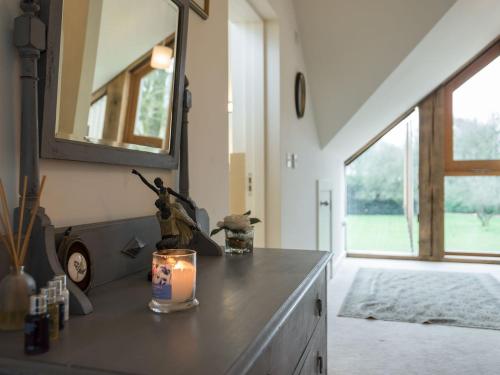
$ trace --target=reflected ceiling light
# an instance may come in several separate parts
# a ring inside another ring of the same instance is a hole
[[[151,67],[155,69],[162,69],[167,70],[170,66],[172,61],[173,51],[172,49],[166,46],[154,46],[151,61]]]

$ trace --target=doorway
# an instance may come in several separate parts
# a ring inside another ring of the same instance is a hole
[[[246,0],[230,0],[229,5],[229,20],[228,27],[229,49],[229,88],[228,102],[229,164],[230,210],[232,214],[241,214],[248,211],[252,211],[252,216],[257,217],[265,222],[265,197],[266,193],[265,174],[265,60],[264,52],[265,44],[265,29],[263,20]],[[266,243],[265,225],[260,225],[255,233],[254,243],[256,247],[264,247]]]

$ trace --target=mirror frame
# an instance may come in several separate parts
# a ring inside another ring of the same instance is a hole
[[[136,166],[167,169],[177,169],[179,162],[180,137],[181,133],[185,76],[185,68],[189,5],[189,0],[171,0],[178,6],[179,11],[176,52],[176,61],[174,85],[170,148],[168,153],[153,153],[115,147],[56,138],[55,131],[57,112],[58,84],[60,59],[59,61],[60,49],[63,0],[40,0],[40,18],[47,26],[47,51],[42,52],[38,67],[40,72],[39,97],[40,141],[40,157],[46,159],[57,159],[119,165]]]

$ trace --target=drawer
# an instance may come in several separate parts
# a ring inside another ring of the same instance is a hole
[[[313,337],[307,349],[305,356],[305,360],[300,363],[300,370],[295,371],[295,374],[302,375],[323,375],[327,374],[327,333],[326,320],[324,316],[321,320],[317,327]]]
[[[289,375],[293,373],[304,354],[317,325],[320,320],[326,316],[326,274],[323,270],[292,312],[271,343],[271,369],[270,373],[273,375]]]

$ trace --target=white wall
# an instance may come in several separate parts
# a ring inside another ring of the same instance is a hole
[[[211,218],[212,226],[229,212],[228,137],[228,115],[227,111],[228,89],[228,29],[227,25],[228,13],[228,4],[227,0],[210,1],[210,18],[205,22],[191,11],[188,40],[187,71],[193,96],[193,109],[191,109],[189,130],[190,138],[190,167],[191,189],[192,195],[202,207],[207,208]]]
[[[20,120],[20,103],[18,99],[20,92],[19,70],[14,57],[15,56],[12,47],[13,18],[17,15],[18,5],[17,1],[4,2],[0,6],[0,81],[2,84],[0,86],[0,177],[6,190],[9,205],[12,207],[16,201],[16,190],[17,186],[16,181],[17,177],[16,172],[19,167],[19,161],[15,154],[19,151],[18,130],[16,126]],[[0,249],[0,275],[4,275],[8,270],[7,253],[2,249]]]
[[[20,90],[19,69],[17,64],[15,51],[12,46],[13,34],[14,17],[18,15],[19,2],[14,0],[3,1],[0,6],[0,107],[0,179],[2,179],[8,198],[11,208],[16,200],[17,178],[17,171],[19,167],[19,161],[16,156],[19,150],[18,133],[17,125],[20,121]]]
[[[190,25],[188,39],[187,68],[194,100],[194,105],[190,118],[190,150],[191,194],[200,206],[208,209],[213,222],[228,211],[227,118],[227,0],[212,1],[210,19],[204,23],[195,13],[190,12]],[[154,198],[136,178],[130,174],[128,167],[50,160],[41,160],[41,173],[47,175],[47,185],[42,203],[56,226],[70,225],[141,216],[154,213]],[[19,140],[17,135],[20,121],[20,99],[19,70],[16,51],[12,44],[13,20],[19,13],[19,0],[3,0],[0,4],[0,118],[0,176],[5,183],[11,207],[16,202],[17,193]],[[161,176],[171,185],[174,181],[173,172],[145,168],[141,168],[147,177]]]
[[[413,49],[417,44],[453,4],[456,0],[320,0],[311,1],[294,0],[296,8],[308,68],[310,72],[309,86],[315,95],[314,107],[321,145],[325,146],[335,134],[356,112],[377,88]]]
[[[268,9],[270,19],[265,20],[265,64],[266,68],[265,79],[265,96],[266,100],[265,111],[266,134],[265,145],[265,170],[266,220],[263,224],[266,230],[266,247],[279,248],[281,244],[281,172],[282,164],[281,157],[282,153],[281,149],[280,118],[280,83],[281,79],[280,74],[279,26],[275,16],[274,11]]]
[[[322,177],[325,173],[321,160],[321,152],[317,135],[312,103],[314,99],[309,89],[307,97],[305,116],[301,119],[297,119],[294,103],[294,92],[295,76],[297,72],[303,72],[308,80],[308,74],[304,60],[303,51],[300,41],[293,2],[286,0],[269,0],[276,14],[279,31],[280,65],[280,142],[279,146],[280,164],[280,179],[279,188],[281,192],[280,202],[281,212],[281,233],[280,246],[284,248],[303,249],[316,249],[316,180]],[[286,153],[298,153],[298,163],[295,169],[286,168]]]
[[[233,109],[231,122],[232,142],[233,152],[244,154],[245,162],[243,176],[243,188],[244,208],[240,213],[250,210],[255,217],[267,222],[265,207],[265,117],[264,106],[265,102],[264,93],[265,72],[264,65],[264,22],[246,2],[241,0],[231,0],[229,6],[230,17],[229,28],[229,66],[231,80]],[[265,225],[259,225],[256,229],[254,241],[254,247],[266,247],[266,238]],[[235,4],[240,4],[239,12],[235,11]],[[252,181],[250,191],[248,180],[251,175]]]
[[[316,186],[317,180],[326,176],[328,171],[327,165],[323,160],[317,133],[313,110],[313,96],[308,89],[305,115],[302,119],[298,119],[295,111],[294,96],[295,77],[297,72],[304,72],[307,82],[309,77],[304,58],[304,52],[298,30],[293,2],[289,0],[248,0],[265,20],[266,62],[266,220],[267,246],[295,249],[306,249],[311,250],[317,248],[317,209]],[[286,153],[297,153],[299,162],[294,170],[286,168]]]

